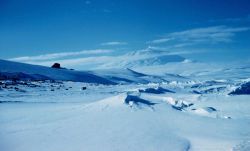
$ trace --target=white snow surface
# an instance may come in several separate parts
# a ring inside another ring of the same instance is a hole
[[[250,147],[250,95],[227,95],[233,90],[249,80],[249,67],[226,69],[222,67],[212,68],[211,72],[201,71],[205,65],[189,62],[182,65],[169,63],[165,66],[153,66],[129,69],[107,69],[85,72],[81,72],[81,75],[89,74],[100,79],[94,82],[86,81],[57,79],[56,81],[24,81],[14,82],[7,80],[1,80],[0,95],[0,151],[98,151],[102,150],[107,151],[167,151],[226,151],[230,150],[237,151],[248,151]],[[25,64],[18,64],[18,71],[14,67],[15,63],[11,64],[2,60],[1,72],[20,72],[25,70],[27,74],[42,74],[43,71],[35,71],[39,68],[45,70],[47,75],[54,77],[60,72],[63,77],[69,78],[69,74],[74,74],[78,71],[53,71],[49,68],[39,66],[35,67]],[[106,84],[102,80],[120,84]],[[184,70],[191,65],[195,67]]]

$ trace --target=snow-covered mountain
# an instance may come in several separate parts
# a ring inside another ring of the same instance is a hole
[[[151,48],[153,47],[149,47],[146,49],[134,51],[118,56],[110,58],[110,60],[106,62],[104,62],[95,68],[101,69],[110,68],[131,68],[147,66],[158,65],[165,65],[169,63],[178,62],[183,62],[187,60],[183,57],[179,55],[173,54],[167,51],[159,50]]]
[[[164,50],[160,50],[152,47],[150,47],[141,50],[131,51],[127,53],[119,53],[115,55],[112,54],[112,52],[101,55],[91,54],[87,56],[74,56],[70,58],[64,58],[62,57],[54,58],[53,61],[49,58],[47,59],[43,57],[43,60],[29,59],[25,60],[25,59],[21,60],[19,59],[17,60],[26,63],[46,66],[50,66],[55,62],[61,63],[63,65],[68,68],[71,68],[79,70],[84,70],[107,69],[111,69],[115,68],[120,69],[149,66],[156,65],[165,65],[169,63],[176,63],[187,62],[188,59],[185,58],[175,53]],[[26,57],[27,58],[39,58],[35,56],[29,56],[31,57]],[[18,59],[16,59],[9,59],[14,61]],[[21,58],[25,58],[25,57],[21,57]]]

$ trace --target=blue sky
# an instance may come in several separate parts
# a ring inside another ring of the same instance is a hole
[[[23,57],[30,58],[38,58],[42,56],[56,58],[58,56],[68,57],[80,55],[103,55],[110,54],[114,55],[131,51],[152,47],[164,50],[176,52],[189,52],[182,55],[196,60],[217,61],[225,61],[245,59],[250,59],[250,0],[125,0],[30,0],[0,0],[0,55],[2,59],[6,59]]]

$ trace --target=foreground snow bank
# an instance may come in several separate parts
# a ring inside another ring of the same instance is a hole
[[[199,116],[195,114],[191,114],[186,110],[179,111],[173,108],[171,102],[167,102],[165,99],[179,101],[177,94],[165,94],[161,95],[149,94],[141,94],[128,92],[121,94],[87,104],[79,103],[6,103],[0,104],[0,115],[1,129],[0,136],[1,140],[0,145],[4,151],[52,151],[59,150],[63,151],[76,150],[89,150],[93,151],[102,150],[147,150],[155,150],[159,151],[164,150],[178,151],[193,150],[228,150],[233,148],[237,149],[242,147],[243,142],[249,138],[249,121],[250,114],[248,109],[249,105],[244,96],[237,97],[238,103],[235,102],[235,98],[221,96],[219,105],[216,100],[211,102],[205,100],[197,102],[193,105],[196,109],[202,106],[214,106],[229,115],[233,117],[232,119],[212,118],[205,116]],[[215,112],[215,108],[202,108],[207,114]],[[189,98],[190,94],[185,97]],[[233,107],[237,104],[237,108]],[[240,113],[244,113],[243,117]]]

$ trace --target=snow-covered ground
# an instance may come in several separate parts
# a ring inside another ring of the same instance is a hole
[[[54,151],[59,150],[63,151],[122,150],[133,150],[153,151],[157,150],[180,151],[218,151],[237,150],[246,151],[250,150],[250,106],[249,85],[244,83],[250,82],[250,70],[246,67],[225,69],[227,68],[210,66],[205,69],[205,65],[196,63],[179,63],[169,63],[165,65],[159,65],[130,69],[107,69],[84,72],[80,72],[57,69],[42,68],[50,78],[58,78],[58,73],[60,73],[59,79],[51,80],[26,81],[20,80],[15,81],[1,80],[0,86],[0,151]],[[31,66],[24,64],[17,64],[25,69],[27,74],[37,74],[36,70],[41,66]],[[14,65],[6,66],[6,62],[2,62],[5,66],[1,71],[5,76],[15,71]],[[75,78],[78,74],[90,77],[86,82],[84,78]],[[92,83],[93,77],[98,82]],[[39,74],[44,73],[40,70]]]

